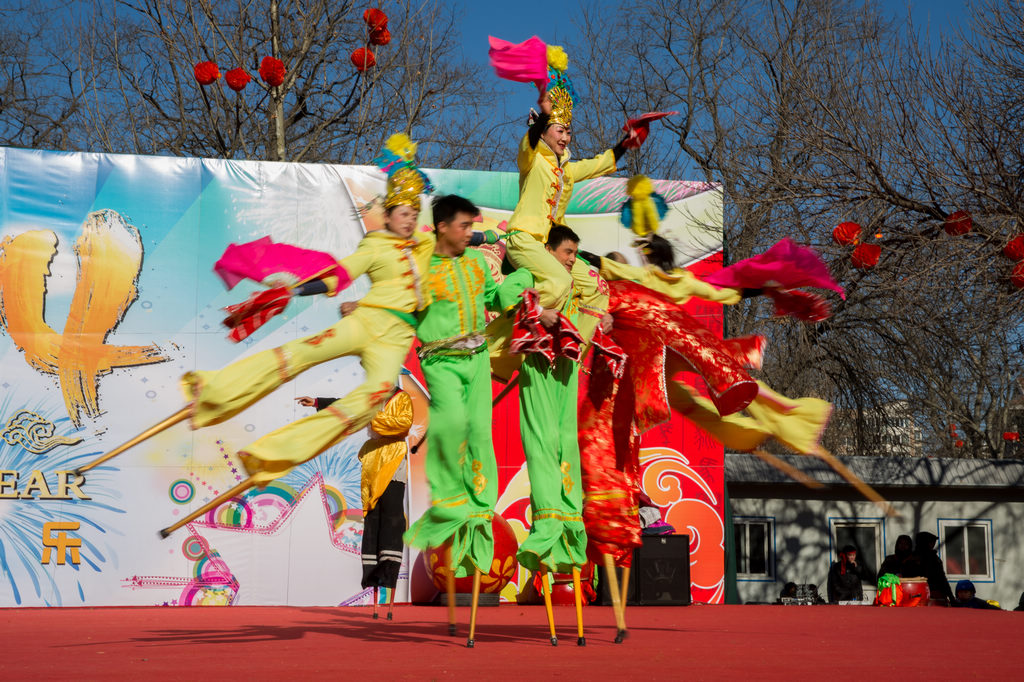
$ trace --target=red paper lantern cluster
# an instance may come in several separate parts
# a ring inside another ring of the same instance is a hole
[[[211,61],[198,62],[194,67],[194,76],[196,81],[202,86],[206,86],[211,84],[221,77],[217,64]]]
[[[369,45],[382,46],[391,42],[391,35],[388,29],[388,17],[383,11],[377,8],[369,8],[363,12],[363,18],[368,30],[368,37],[367,41]],[[362,72],[376,65],[376,56],[369,48],[362,47],[354,50],[350,58],[357,71]]]
[[[1015,441],[1015,442],[1020,440],[1020,432],[1004,432],[1002,436],[1004,441]]]
[[[285,67],[281,60],[271,56],[265,56],[261,62],[259,69],[259,73],[262,80],[272,87],[277,87],[283,84],[285,75]]]
[[[840,246],[847,246],[856,245],[850,256],[853,267],[860,269],[870,269],[878,263],[882,249],[878,244],[861,242],[863,229],[857,222],[841,222],[833,229],[832,234],[833,241]]]

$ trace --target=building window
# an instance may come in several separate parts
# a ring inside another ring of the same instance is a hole
[[[774,520],[766,517],[734,517],[735,550],[737,561],[737,577],[741,579],[754,580],[774,580]]]
[[[939,519],[940,548],[947,576],[951,579],[994,580],[992,565],[992,525],[990,520]]]
[[[867,573],[873,576],[877,573],[883,555],[882,538],[882,519],[830,519],[832,542],[832,561],[838,560],[838,554],[845,545],[852,545],[857,548],[857,560],[867,568]]]

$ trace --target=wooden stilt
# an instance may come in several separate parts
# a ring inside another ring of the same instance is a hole
[[[372,619],[378,619],[379,615],[378,613],[379,591],[379,587],[375,585],[373,588],[373,606]]]
[[[396,587],[392,587],[388,588],[388,607],[387,620],[393,620],[393,607],[395,595]]]
[[[474,573],[472,592],[472,596],[470,617],[469,634],[466,646],[472,649],[475,645],[475,630],[477,614],[477,610],[479,605],[479,598],[482,573],[480,569],[476,569]]]
[[[581,572],[579,567],[573,566],[573,576],[574,596],[577,624],[578,638],[577,642],[578,646],[585,646],[586,642],[584,634],[582,602]]]
[[[630,573],[631,569],[629,565],[622,568],[621,587],[621,602],[623,609],[623,614],[624,614],[628,599],[628,589]]]
[[[253,477],[249,477],[229,490],[219,495],[212,500],[179,521],[160,531],[161,537],[167,538],[170,534],[214,509],[233,498],[243,493],[247,490],[257,485]]]
[[[615,643],[621,643],[626,635],[626,629],[624,615],[624,602],[619,588],[617,572],[613,557],[609,554],[603,554],[605,572],[608,580],[609,592],[611,597],[617,632],[615,639]]]
[[[448,570],[446,577],[446,587],[448,606],[448,634],[453,637],[456,633],[456,616],[455,603],[456,599],[455,584],[455,568],[452,564],[452,559],[450,547],[446,551],[446,563]]]
[[[810,477],[810,476],[776,456],[758,448],[751,451],[752,454],[810,489],[819,489],[824,487],[824,484]]]
[[[820,446],[815,450],[815,455],[827,463],[856,489],[869,500],[875,503],[887,516],[894,517],[900,516],[891,505],[881,495],[865,482],[858,477],[835,456]]]
[[[558,642],[555,627],[551,597],[551,588],[548,582],[548,575],[544,568],[540,569],[541,574],[542,590],[549,627],[550,633],[550,641],[553,646],[557,646]]]
[[[170,416],[114,449],[87,463],[75,469],[73,473],[77,476],[109,460],[166,429],[188,418],[191,413],[192,406],[188,405],[178,412]]]

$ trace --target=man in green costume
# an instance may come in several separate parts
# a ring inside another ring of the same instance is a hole
[[[532,284],[532,277],[523,269],[510,274],[500,286],[494,280],[483,254],[469,247],[474,236],[473,224],[480,211],[468,200],[451,194],[434,200],[433,215],[437,241],[431,261],[427,286],[433,303],[421,314],[416,334],[422,345],[418,353],[431,397],[427,438],[426,474],[431,490],[431,508],[404,534],[406,543],[416,548],[439,547],[451,539],[451,563],[459,577],[473,574],[475,567],[485,575],[490,572],[493,555],[492,519],[497,498],[497,467],[493,448],[490,364],[487,348],[485,309],[505,314],[516,306],[524,289]],[[487,232],[487,241],[494,242],[495,233]]]
[[[520,429],[531,489],[532,521],[529,535],[518,551],[518,561],[529,569],[568,573],[585,565],[587,540],[582,519],[583,502],[577,429],[577,391],[579,365],[568,358],[559,356],[551,364],[543,355],[532,353],[524,357],[520,370]],[[545,310],[540,319],[547,326],[552,326],[559,312],[578,328],[587,343],[606,315],[609,289],[593,267],[587,274],[595,280],[587,291],[580,291],[574,280],[573,292],[560,311]],[[557,225],[550,229],[546,249],[570,272],[577,259],[579,237],[568,227]]]

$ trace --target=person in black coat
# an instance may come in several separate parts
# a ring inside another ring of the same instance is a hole
[[[895,542],[894,553],[886,556],[879,569],[877,576],[877,580],[886,574],[894,574],[898,576],[904,576],[904,564],[911,556],[913,547],[912,540],[909,535],[899,535]]]
[[[857,549],[852,545],[845,545],[840,552],[838,560],[831,565],[828,576],[827,587],[828,603],[837,603],[843,601],[863,601],[863,591],[862,580],[871,580],[872,576],[868,568],[862,563],[857,561]]]
[[[928,532],[918,532],[915,537],[915,546],[912,554],[903,564],[903,577],[925,577],[928,583],[930,598],[935,600],[951,602],[955,599],[949,583],[946,577],[942,562],[935,549],[935,545],[938,537]]]

